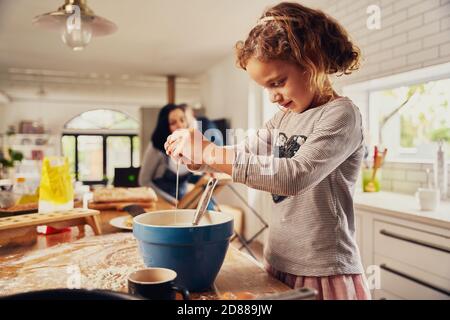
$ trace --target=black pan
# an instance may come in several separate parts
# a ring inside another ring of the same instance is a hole
[[[105,290],[97,290],[75,289],[48,289],[50,290],[35,291],[23,293],[0,297],[0,301],[3,300],[142,300],[139,298],[128,294]]]

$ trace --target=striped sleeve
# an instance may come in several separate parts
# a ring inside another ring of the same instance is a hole
[[[313,131],[293,158],[278,158],[272,155],[266,156],[253,154],[241,149],[236,152],[232,175],[234,181],[245,184],[250,187],[282,196],[292,196],[301,194],[309,190],[317,185],[349,157],[361,145],[363,137],[362,130],[362,120],[358,109],[352,105],[344,104],[325,108]],[[301,133],[301,127],[298,132]]]
[[[245,139],[240,143],[235,145],[229,146],[225,146],[222,148],[228,149],[232,149],[236,152],[243,151],[244,153],[248,153],[258,155],[269,155],[272,151],[272,144],[274,133],[276,126],[278,126],[284,115],[284,112],[281,111],[276,114],[265,124],[263,129],[260,129],[255,131],[249,130],[247,135]],[[217,172],[214,169],[206,164],[196,167],[187,165],[188,170],[194,173],[205,172]]]

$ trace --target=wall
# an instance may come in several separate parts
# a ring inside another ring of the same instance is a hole
[[[14,102],[3,108],[4,109],[3,126],[4,127],[8,125],[17,125],[22,120],[27,120],[42,121],[46,129],[55,134],[61,133],[63,126],[67,121],[83,112],[95,109],[104,108],[117,110],[126,113],[135,119],[139,120],[139,105],[126,105],[102,104],[97,104],[86,102],[82,103],[66,102],[58,102],[58,103],[46,101],[22,101],[20,102]]]
[[[407,194],[415,194],[418,188],[428,188],[426,169],[430,169],[431,181],[434,181],[434,177],[433,164],[429,163],[407,163],[409,164],[391,162],[390,163],[386,163],[381,172],[382,181],[381,185],[383,190]],[[448,186],[447,199],[450,199],[450,178],[448,181]],[[450,165],[449,163],[447,170],[450,174]]]
[[[236,67],[234,55],[230,55],[212,67],[204,74],[199,79],[200,83],[202,104],[205,108],[206,114],[210,119],[219,118],[225,118],[229,119],[230,123],[233,128],[247,128],[248,122],[247,106],[248,102],[249,86],[249,79],[246,72]]]
[[[336,85],[339,90],[348,85],[367,81],[413,70],[450,62],[450,2],[446,0],[386,0],[378,1],[362,0],[357,2],[346,0],[340,0],[331,5],[327,11],[345,26],[355,41],[362,49],[364,60],[361,70],[353,75],[336,79]],[[404,163],[385,163],[382,176],[383,180],[382,186],[383,190],[409,194],[414,194],[418,187],[426,187],[426,168],[433,169],[431,164]],[[380,5],[381,11],[381,30],[369,30],[366,25],[367,17],[366,8],[372,4]],[[367,98],[364,92],[353,92],[347,94],[357,103],[366,119],[368,111]]]
[[[37,87],[31,84],[19,84],[0,83],[0,87],[10,96],[12,101],[0,107],[0,132],[4,132],[8,125],[17,125],[20,120],[41,120],[52,133],[60,133],[65,122],[85,111],[102,108],[112,109],[124,112],[140,122],[140,115],[139,109],[143,106],[161,107],[166,104],[167,99],[166,92],[166,87],[164,83],[150,87],[141,88],[137,87],[98,86],[62,85],[45,85],[46,94],[42,96],[36,95]],[[177,92],[178,101],[196,104],[200,101],[200,93],[198,85],[185,86],[180,85]]]
[[[352,37],[361,48],[365,60],[361,71],[349,77],[342,77],[336,82],[339,87],[349,84],[377,78],[397,73],[443,63],[450,61],[450,2],[446,0],[383,0],[379,1],[367,0],[354,1],[350,0],[339,0],[332,3],[325,11],[334,17],[346,27]],[[381,8],[381,30],[368,30],[366,23],[369,16],[366,11],[368,6],[374,4]]]

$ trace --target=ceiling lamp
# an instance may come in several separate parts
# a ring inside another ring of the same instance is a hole
[[[60,32],[63,42],[75,51],[83,50],[87,46],[90,41],[92,36],[103,36],[111,34],[117,30],[117,26],[112,22],[104,18],[97,16],[87,5],[85,0],[65,0],[65,4],[55,11],[36,16],[33,20],[33,25],[50,30]]]

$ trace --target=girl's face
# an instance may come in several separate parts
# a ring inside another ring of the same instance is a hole
[[[304,70],[294,63],[279,60],[275,60],[268,62],[263,62],[255,58],[250,58],[247,64],[246,69],[252,79],[260,85],[268,90],[270,98],[273,103],[277,103],[281,106],[295,112],[301,113],[309,107],[314,97],[314,92],[309,85],[309,78]]]
[[[180,109],[175,109],[169,113],[168,119],[169,123],[169,129],[171,133],[175,132],[178,129],[186,129],[188,126],[184,111]]]

